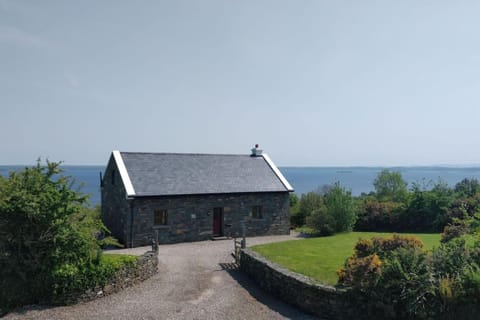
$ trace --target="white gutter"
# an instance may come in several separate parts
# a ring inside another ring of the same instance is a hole
[[[126,168],[122,157],[120,151],[116,150],[112,151],[118,169],[125,188],[128,197],[133,196],[135,196],[135,192]]]
[[[262,156],[267,163],[271,168],[289,192],[293,192],[294,190],[293,188],[286,179],[277,167],[266,153],[263,153]]]

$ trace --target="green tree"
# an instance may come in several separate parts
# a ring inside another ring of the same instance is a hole
[[[310,228],[314,231],[313,235],[326,236],[334,234],[335,230],[336,222],[334,218],[327,212],[326,207],[321,208],[313,211],[310,215],[306,217],[306,226]]]
[[[332,217],[335,221],[335,232],[350,231],[352,230],[357,218],[356,209],[353,197],[352,198],[351,192],[342,187],[339,182],[336,182],[328,191],[324,196],[324,201],[326,209],[326,213]]]
[[[302,194],[299,203],[299,207],[297,220],[298,222],[297,226],[303,226],[306,222],[306,217],[310,215],[313,211],[318,209],[323,206],[323,197],[319,194],[314,192],[310,192],[306,194]]]
[[[289,198],[290,222],[291,226],[295,228],[301,226],[304,220],[304,217],[299,216],[299,204],[300,200],[296,194],[294,193],[290,193]]]
[[[405,214],[400,217],[401,221],[400,222],[404,231],[438,232],[443,230],[443,229],[448,222],[448,214],[452,205],[454,200],[453,191],[446,183],[440,180],[441,181],[436,182],[431,190],[427,190],[418,184],[413,184],[411,200]]]
[[[107,230],[100,221],[98,210],[88,209],[88,197],[72,190],[73,179],[61,175],[59,163],[47,162],[47,166],[42,166],[38,160],[37,165],[20,172],[10,173],[9,179],[0,179],[0,308],[30,303],[47,302],[53,300],[57,294],[61,294],[73,286],[76,290],[78,282],[85,283],[86,273],[99,265],[101,254],[100,246],[102,242],[96,237]],[[114,241],[102,240],[108,242]]]
[[[294,193],[290,193],[289,195],[290,207],[291,208],[298,206],[299,202],[299,200],[298,196]]]
[[[475,194],[480,192],[480,184],[478,180],[474,178],[470,179],[466,178],[459,182],[455,185],[454,190],[459,196],[464,197],[473,197]]]
[[[395,171],[391,171],[384,169],[379,173],[374,181],[374,186],[376,193],[378,199],[382,201],[388,200],[398,202],[402,202],[406,201],[408,195],[407,184],[403,179],[401,173]]]

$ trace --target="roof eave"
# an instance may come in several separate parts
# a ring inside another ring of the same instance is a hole
[[[134,197],[136,194],[132,183],[120,152],[121,151],[115,150],[112,153],[118,169],[123,183],[126,191],[127,197]]]
[[[286,188],[288,192],[294,192],[294,189],[286,179],[275,164],[273,162],[270,157],[266,153],[262,153],[262,156],[267,163],[279,179],[285,187]]]
[[[291,192],[288,190],[271,190],[269,191],[254,191],[232,192],[222,192],[200,193],[193,193],[171,194],[137,194],[129,198],[133,199],[144,198],[176,197],[193,196],[198,196],[221,195],[234,195],[255,194],[276,193],[280,193]]]

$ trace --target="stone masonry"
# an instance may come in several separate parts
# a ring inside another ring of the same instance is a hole
[[[242,235],[241,221],[245,221],[246,236],[275,235],[288,234],[290,229],[289,200],[289,193],[279,193],[226,194],[182,196],[150,198],[136,198],[132,203],[134,219],[133,226],[133,242],[134,246],[148,245],[158,233],[158,244],[206,240],[213,235],[213,210],[218,207],[223,209],[223,236],[238,237]],[[168,209],[168,224],[164,226],[153,226],[154,209]],[[252,206],[262,206],[262,219],[256,219],[252,218]]]
[[[321,319],[354,319],[359,318],[358,311],[350,300],[346,290],[340,289],[330,286],[321,284],[308,277],[292,272],[268,260],[249,249],[244,249],[241,251],[240,266],[241,270],[243,271],[264,289],[284,301],[295,306],[299,307],[303,310],[316,315]]]

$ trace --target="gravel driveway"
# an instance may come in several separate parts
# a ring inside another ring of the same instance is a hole
[[[7,315],[4,319],[200,319],[315,319],[265,293],[254,283],[242,273],[236,270],[231,255],[233,248],[233,240],[223,240],[219,241],[208,241],[159,246],[159,273],[146,281],[123,291],[91,302],[65,307],[28,307]],[[247,245],[297,239],[293,236],[272,236],[248,238]],[[118,253],[142,254],[151,248],[148,247],[118,250]]]

